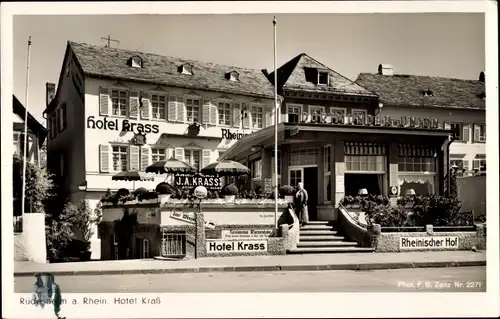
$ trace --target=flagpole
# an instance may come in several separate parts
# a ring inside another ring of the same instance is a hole
[[[24,133],[23,156],[23,167],[22,190],[22,194],[21,211],[23,217],[25,212],[26,190],[26,183],[27,149],[28,148],[27,141],[27,136],[28,114],[28,108],[29,86],[29,74],[31,55],[31,36],[29,36],[28,44],[27,61],[26,79],[25,98],[25,106],[24,129]]]
[[[277,227],[278,205],[278,179],[277,181],[278,175],[278,117],[280,113],[278,108],[277,87],[278,86],[277,79],[277,58],[276,35],[276,26],[277,22],[275,17],[273,17],[274,41],[274,92],[275,114],[274,118],[275,122],[275,134],[274,157],[274,162],[275,198],[275,227]]]

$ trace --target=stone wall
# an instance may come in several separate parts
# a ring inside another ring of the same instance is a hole
[[[434,251],[451,250],[446,248],[433,248],[401,249],[400,246],[400,241],[402,237],[447,237],[445,236],[454,237],[458,237],[458,249],[453,250],[469,250],[474,247],[479,250],[483,250],[486,249],[486,228],[482,225],[477,225],[476,231],[465,231],[435,232],[432,227],[426,226],[427,231],[417,232],[380,232],[376,238],[376,252],[394,252],[417,251]]]
[[[23,233],[14,233],[14,260],[17,261],[28,261],[28,255],[26,249],[25,241]]]

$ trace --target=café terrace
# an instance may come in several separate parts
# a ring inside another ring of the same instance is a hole
[[[302,182],[309,193],[309,211],[311,220],[337,220],[336,208],[340,200],[345,196],[357,196],[361,190],[374,195],[381,194],[396,197],[412,189],[418,194],[443,194],[446,190],[446,183],[448,168],[449,146],[452,141],[452,131],[444,129],[444,124],[435,118],[400,117],[396,119],[386,116],[355,114],[333,113],[323,113],[313,120],[304,113],[299,121],[294,123],[284,122],[278,124],[278,163],[279,185],[289,185],[296,187],[298,182]],[[260,168],[261,172],[253,172],[247,183],[253,186],[266,180],[273,179],[275,127],[272,126],[243,137],[223,155],[223,159],[232,159],[253,168]]]

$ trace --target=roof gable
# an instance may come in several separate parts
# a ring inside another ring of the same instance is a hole
[[[205,62],[165,56],[122,49],[98,46],[80,43],[68,42],[86,76],[126,80],[169,86],[228,93],[270,98],[274,97],[274,89],[265,76],[260,70],[248,69]],[[127,65],[127,61],[134,56],[142,58],[142,68],[134,68]],[[230,81],[226,78],[226,74],[232,71],[238,72],[238,81]],[[184,74],[178,70],[185,65],[192,65],[192,74]]]
[[[278,75],[282,81],[278,80],[278,84],[282,85],[283,89],[308,91],[317,92],[326,92],[344,94],[371,96],[375,97],[376,95],[358,84],[350,80],[304,53],[302,53],[278,69]],[[327,85],[319,85],[316,83],[318,70],[328,73],[329,80]]]
[[[485,88],[484,83],[476,80],[467,80],[439,77],[407,75],[398,75],[388,76],[377,74],[365,73],[361,73],[356,80],[357,83],[376,93],[382,103],[389,105],[417,107],[433,107],[452,108],[475,109],[485,109],[485,102],[484,96]]]
[[[39,136],[39,145],[42,145],[47,135],[47,129],[39,122],[35,119],[29,111],[27,112],[28,118],[27,125],[30,130],[35,133]],[[26,113],[26,109],[17,98],[14,94],[13,97],[13,113],[20,118],[23,123],[25,118]]]

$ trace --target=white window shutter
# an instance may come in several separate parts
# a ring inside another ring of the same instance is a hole
[[[210,99],[203,99],[202,112],[202,123],[205,124],[210,124]]]
[[[177,120],[177,97],[172,95],[170,95],[168,99],[168,121],[172,122]]]
[[[139,92],[135,91],[130,91],[129,111],[129,117],[132,118],[136,119],[138,117],[139,99]]]
[[[463,124],[463,129],[462,136],[463,134],[462,140],[467,141],[471,140],[470,139],[470,125],[468,124],[464,125]]]
[[[151,162],[150,157],[151,159],[151,154],[149,146],[145,146],[141,147],[141,170],[144,171],[145,171],[148,166],[149,166]]]
[[[100,102],[99,113],[102,116],[108,116],[110,113],[111,104],[109,90],[110,89],[101,87],[100,86],[99,104]]]
[[[177,97],[177,121],[182,122],[182,123],[186,122],[186,104],[183,97]]]
[[[184,149],[185,148],[175,147],[175,159],[182,161],[185,161],[184,156]]]
[[[444,129],[447,130],[451,130],[451,124],[446,122],[444,124]]]
[[[241,108],[240,103],[234,103],[233,110],[233,127],[238,128],[240,128],[241,124]]]
[[[211,164],[211,150],[209,149],[203,149],[202,154],[202,168],[206,167],[207,165]]]
[[[100,159],[99,157],[100,165],[100,172],[102,172],[106,173],[110,172],[110,154],[111,148],[110,150],[110,145],[101,144],[100,146],[99,144],[99,149]]]
[[[140,157],[139,159],[140,151],[140,147],[135,145],[130,145],[129,148],[129,169],[132,170],[139,170],[140,168]]]
[[[151,103],[150,96],[148,92],[141,92],[141,100],[142,104],[140,110],[141,115],[141,119],[148,119],[150,118],[151,108]]]
[[[217,105],[211,102],[210,105],[210,124],[213,125],[217,125],[218,121],[218,112]]]
[[[250,123],[251,111],[250,111],[248,103],[243,103],[242,105],[243,111],[244,111],[242,120],[243,122],[243,128],[250,128]]]
[[[479,141],[480,139],[480,126],[476,124],[474,124],[474,134],[473,141]]]

